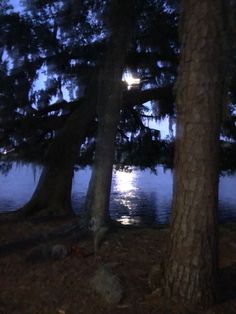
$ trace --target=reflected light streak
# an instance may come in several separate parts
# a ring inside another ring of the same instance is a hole
[[[132,73],[127,71],[123,74],[122,81],[126,83],[127,84],[127,88],[130,89],[134,86],[138,86],[139,85],[141,81],[140,78],[136,77],[133,76]]]
[[[124,193],[126,192],[127,193],[137,189],[135,185],[136,185],[136,173],[134,172],[129,172],[117,171],[115,174],[115,187],[114,187],[117,192]]]
[[[120,223],[125,225],[136,224],[140,223],[140,219],[138,218],[130,218],[133,216],[136,206],[135,202],[133,202],[133,197],[134,199],[137,189],[137,173],[133,172],[129,172],[117,171],[115,174],[115,183],[114,190],[118,193],[119,197],[118,201],[121,206],[126,212],[126,214],[121,216],[117,221],[121,222]]]
[[[129,213],[131,213],[133,208],[134,208],[134,206],[133,202],[129,199],[128,198],[133,196],[132,195],[130,192],[127,196],[127,198],[122,199],[120,199],[120,204],[129,210]]]
[[[140,218],[136,217],[137,218],[132,218],[129,216],[124,215],[122,216],[120,217],[122,218],[117,219],[117,221],[124,225],[139,224],[141,220]]]

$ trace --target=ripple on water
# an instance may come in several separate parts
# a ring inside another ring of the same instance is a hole
[[[164,171],[162,167],[158,165],[156,175],[148,170],[143,171],[137,170],[130,172],[115,171],[113,176],[111,197],[110,204],[110,213],[113,218],[125,224],[151,224],[155,223],[164,224],[168,222],[170,214],[172,193],[172,172],[169,170]],[[13,165],[12,169],[7,176],[0,175],[0,182],[1,186],[0,193],[0,211],[12,211],[17,209],[26,203],[30,198],[35,188],[39,178],[41,170],[40,168],[25,165],[21,166]],[[219,217],[221,221],[236,220],[236,195],[235,191],[236,181],[236,175],[231,176],[225,176],[220,178],[219,209]],[[91,174],[91,168],[86,168],[76,172],[73,180],[72,199],[72,203],[76,212],[80,212],[83,210],[86,192]]]

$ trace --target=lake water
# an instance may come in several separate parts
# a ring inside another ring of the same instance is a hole
[[[110,208],[111,217],[125,224],[150,224],[154,223],[163,224],[168,222],[170,214],[172,191],[172,174],[171,170],[164,170],[162,166],[157,166],[157,176],[148,170],[143,171],[137,170],[130,172],[124,172],[118,171],[114,172]],[[15,164],[7,175],[0,175],[0,181],[1,185],[0,194],[0,211],[13,211],[25,204],[30,198],[38,181],[41,171],[39,167],[25,166]],[[235,191],[236,181],[236,175],[231,176],[224,176],[220,178],[219,197],[219,217],[221,221],[236,221],[236,195]],[[73,180],[72,199],[74,210],[77,212],[82,211],[89,180],[91,173],[90,167],[76,172]]]

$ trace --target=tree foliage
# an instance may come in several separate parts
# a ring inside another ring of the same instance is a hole
[[[5,118],[1,122],[1,147],[14,147],[18,157],[22,158],[43,160],[44,152],[57,133],[61,129],[72,112],[78,107],[79,101],[84,94],[90,80],[98,70],[101,65],[109,33],[108,21],[107,17],[109,13],[106,1],[53,1],[26,1],[22,2],[22,12],[16,13],[4,7],[1,13],[1,37],[2,47],[1,72],[1,116]],[[172,88],[175,77],[178,51],[176,30],[177,16],[174,10],[167,10],[163,1],[137,1],[134,8],[136,16],[136,34],[126,60],[126,69],[141,79],[140,88],[128,91],[124,83],[124,112],[130,112],[125,109],[128,105],[138,116],[146,111],[146,106],[142,106],[145,102],[152,99],[156,118],[164,117],[168,114],[174,115],[173,106]],[[133,132],[133,115],[123,114],[120,129],[125,125],[128,132]],[[141,131],[144,118],[140,117],[140,124],[137,119],[135,129]],[[165,86],[168,92],[159,96],[158,91]],[[87,141],[93,141],[94,133],[88,134]],[[142,136],[143,132],[134,132],[133,138]],[[161,30],[156,37],[156,28]],[[165,23],[165,34],[162,30]],[[119,144],[120,133],[117,140]]]
[[[13,11],[6,0],[1,2],[0,39],[1,45],[0,58],[0,139],[1,151],[11,151],[8,157],[13,157],[13,153],[18,158],[44,162],[45,153],[57,134],[63,127],[70,116],[79,105],[80,100],[84,96],[91,78],[95,76],[103,62],[103,56],[109,36],[108,15],[109,17],[108,1],[87,1],[83,0],[45,1],[21,1],[21,11],[17,13]],[[158,137],[150,144],[151,139],[156,137],[146,135],[154,133],[148,126],[147,121],[171,117],[175,120],[174,97],[174,87],[178,62],[179,48],[177,31],[178,21],[178,6],[176,1],[153,0],[135,1],[134,12],[136,17],[135,34],[133,41],[126,58],[126,70],[141,79],[139,87],[128,90],[124,82],[124,104],[117,138],[117,163],[140,164],[140,166],[153,166],[156,162],[165,159],[156,152],[163,152],[155,146],[163,144]],[[226,120],[222,125],[222,134],[230,140],[235,138],[235,115],[234,111],[235,93],[234,56],[231,56],[230,93],[226,92],[226,103],[231,103]],[[78,158],[78,162],[87,163],[93,159],[94,136],[96,131],[96,118],[92,123],[83,146],[82,153]],[[139,142],[139,148],[145,152],[140,158],[134,157]],[[152,162],[148,159],[147,146],[152,150]],[[151,101],[151,110],[146,106],[146,101]],[[228,31],[230,39],[233,31]],[[168,145],[168,139],[163,145]],[[132,152],[130,147],[135,148]],[[230,30],[234,28],[229,26]]]

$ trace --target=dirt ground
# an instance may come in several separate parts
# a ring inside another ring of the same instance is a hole
[[[66,224],[71,223],[71,219],[55,221],[0,222],[0,314],[70,314],[125,313],[136,314],[157,313],[164,314],[175,313],[182,314],[183,310],[176,306],[164,310],[162,299],[154,288],[150,284],[150,272],[153,266],[160,263],[163,259],[168,229],[148,228],[117,228],[108,234],[97,255],[94,255],[93,241],[79,232],[65,235],[48,236],[49,232],[62,227]],[[220,226],[220,238],[221,302],[203,313],[215,313],[236,314],[236,225],[230,224]],[[123,298],[118,305],[110,305],[105,302],[100,295],[91,288],[90,280],[100,265],[109,263],[112,267],[113,271],[119,278],[124,290]],[[37,254],[42,247],[46,247],[61,243],[66,248],[68,253],[66,257],[57,259]],[[200,313],[199,309],[194,313]]]

